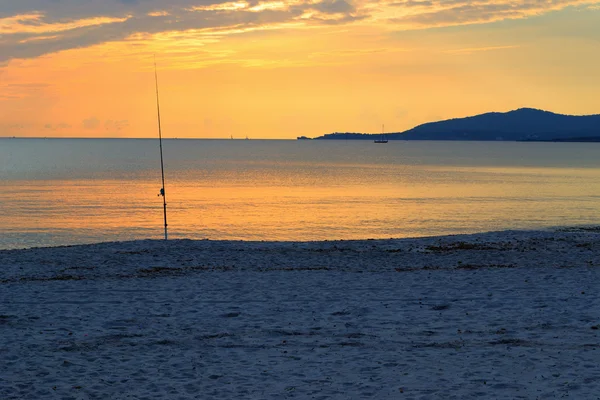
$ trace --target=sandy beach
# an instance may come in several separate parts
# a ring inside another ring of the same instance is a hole
[[[571,229],[548,231],[510,231],[470,235],[409,239],[310,242],[164,241],[153,240],[48,248],[0,251],[0,399],[344,399],[552,399],[557,398],[600,399],[600,229]]]

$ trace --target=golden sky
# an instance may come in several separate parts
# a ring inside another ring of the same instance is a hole
[[[155,137],[157,133],[153,59],[156,54],[164,137],[294,138],[300,134],[312,137],[335,131],[378,132],[384,123],[387,131],[402,131],[424,122],[526,107],[538,108],[565,114],[600,114],[600,1],[558,0],[383,0],[379,1],[323,0],[265,1],[165,0],[0,0],[0,136],[75,137]]]

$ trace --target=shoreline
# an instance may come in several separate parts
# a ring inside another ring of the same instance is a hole
[[[36,247],[13,249],[0,249],[0,260],[4,262],[5,269],[0,269],[0,278],[6,271],[6,264],[25,262],[27,267],[36,269],[36,257],[56,257],[55,265],[72,262],[69,256],[78,260],[85,257],[91,262],[113,258],[116,254],[128,267],[135,267],[138,263],[151,262],[171,263],[174,267],[185,266],[191,262],[203,261],[214,253],[222,256],[229,252],[229,256],[220,258],[222,262],[247,264],[246,269],[251,267],[268,255],[279,263],[289,262],[293,265],[308,265],[319,260],[320,253],[338,253],[341,257],[334,265],[350,261],[344,257],[345,253],[354,253],[372,257],[380,262],[383,254],[395,253],[388,261],[397,263],[411,261],[417,258],[427,259],[432,255],[452,254],[454,250],[475,250],[475,252],[462,252],[466,254],[477,255],[485,254],[484,250],[504,255],[534,250],[525,244],[529,242],[567,240],[575,242],[600,239],[600,226],[567,226],[532,230],[509,230],[435,236],[425,236],[402,238],[341,239],[300,241],[274,240],[184,239],[147,239]],[[186,260],[175,260],[183,253],[190,253],[199,257]],[[292,257],[291,261],[285,258],[291,254],[309,256],[305,261],[298,257]],[[248,258],[243,252],[258,254],[259,259]],[[397,257],[410,255],[409,261]],[[129,260],[125,255],[137,256]],[[436,246],[441,248],[436,251]]]
[[[596,232],[600,233],[600,225],[592,224],[585,224],[583,225],[553,226],[530,228],[512,228],[495,231],[487,231],[463,233],[436,234],[432,235],[399,237],[377,237],[348,239],[338,238],[326,239],[304,240],[250,239],[223,239],[201,238],[196,239],[183,237],[181,238],[169,238],[167,242],[201,242],[224,243],[245,243],[250,244],[261,243],[266,244],[270,243],[275,244],[309,244],[343,242],[358,242],[420,240],[466,237],[478,236],[482,238],[514,232],[515,233],[529,233],[533,234],[553,232]],[[114,240],[99,241],[95,242],[32,246],[28,247],[12,247],[0,248],[0,252],[15,251],[23,251],[40,249],[59,248],[69,248],[83,246],[95,246],[113,244],[122,244],[142,242],[148,242],[165,243],[164,239],[158,238],[140,238],[142,239]]]
[[[600,230],[589,227],[546,231],[509,231],[422,238],[299,242],[272,242],[152,240],[0,251],[0,397],[4,399],[62,398],[182,398],[215,399],[260,398],[384,399],[561,398],[596,399],[600,388]]]

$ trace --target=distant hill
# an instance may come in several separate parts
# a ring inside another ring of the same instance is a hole
[[[600,115],[577,116],[557,114],[551,112],[529,108],[522,108],[517,110],[504,113],[494,112],[463,118],[459,118],[423,124],[401,133],[388,133],[387,138],[391,140],[478,140],[488,141],[493,140],[516,141],[522,140],[533,141],[597,141],[600,137]],[[341,133],[331,133],[315,139],[353,139],[372,140],[381,134]]]

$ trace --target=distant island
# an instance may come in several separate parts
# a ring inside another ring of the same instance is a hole
[[[483,141],[541,141],[564,142],[600,142],[600,114],[582,116],[564,115],[531,108],[521,108],[516,110],[503,113],[497,112],[492,112],[464,118],[458,118],[423,124],[403,132],[385,133],[388,140],[460,140]],[[336,132],[314,138],[314,140],[371,140],[381,136],[381,133],[374,134],[351,132]],[[297,139],[309,139],[304,137]]]

